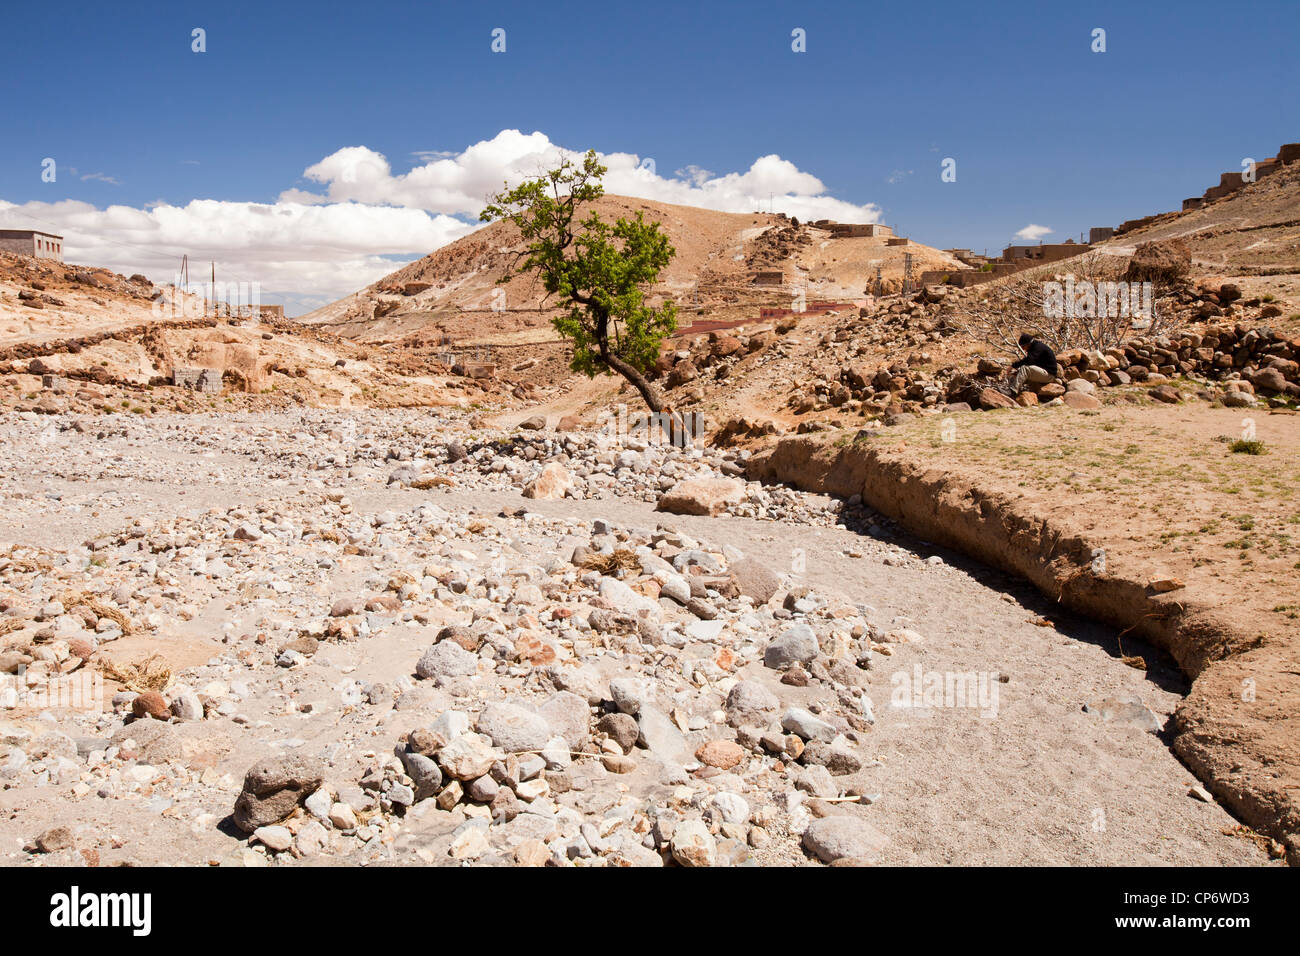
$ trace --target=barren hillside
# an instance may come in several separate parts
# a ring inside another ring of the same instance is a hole
[[[1293,163],[1279,168],[1277,172],[1236,192],[1195,209],[1164,214],[1150,223],[1103,244],[1101,248],[1128,255],[1138,243],[1161,239],[1182,238],[1191,246],[1194,265],[1206,270],[1238,275],[1261,275],[1293,273],[1300,258],[1300,164]]]
[[[886,290],[900,287],[907,253],[912,253],[914,272],[960,265],[945,253],[920,244],[890,245],[882,238],[832,238],[828,231],[768,213],[735,214],[619,196],[606,196],[593,206],[607,221],[639,212],[660,223],[678,252],[653,293],[677,301],[686,326],[694,317],[726,322],[757,318],[761,306],[786,307],[800,288],[809,300],[858,301],[866,296],[879,268]],[[374,343],[418,337],[436,341],[516,343],[548,339],[551,310],[540,285],[531,277],[517,277],[502,285],[497,281],[516,260],[520,249],[517,229],[498,222],[440,249],[356,293],[300,318],[303,323],[320,325],[357,340]],[[755,272],[782,273],[755,283]]]
[[[464,401],[466,395],[512,387],[508,381],[486,382],[448,378],[447,369],[411,353],[379,353],[323,331],[276,318],[212,315],[198,295],[178,294],[171,286],[157,287],[141,274],[126,278],[110,270],[0,253],[0,408],[46,412],[208,410],[221,406],[264,406],[437,405]],[[226,394],[220,397],[169,387],[175,369],[218,369]]]

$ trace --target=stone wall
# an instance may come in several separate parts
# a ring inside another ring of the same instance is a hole
[[[219,394],[222,390],[222,370],[217,368],[178,368],[173,370],[173,385],[209,394]]]

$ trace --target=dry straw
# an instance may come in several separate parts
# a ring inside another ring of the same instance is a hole
[[[610,575],[619,570],[633,570],[641,568],[640,561],[634,552],[624,549],[620,549],[608,554],[597,553],[586,556],[581,563],[582,568],[597,571],[605,575]]]
[[[171,672],[169,667],[160,655],[155,654],[138,664],[128,663],[120,666],[109,660],[100,662],[100,669],[106,677],[119,683],[127,689],[139,693],[147,691],[161,691],[167,687],[171,679]]]
[[[128,617],[120,610],[104,603],[89,593],[69,590],[62,593],[59,597],[59,601],[69,610],[79,606],[84,606],[88,608],[99,618],[107,618],[117,623],[123,635],[130,635],[134,629]]]

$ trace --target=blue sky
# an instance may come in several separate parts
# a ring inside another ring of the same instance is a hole
[[[863,207],[926,245],[1000,249],[1031,223],[1050,229],[1048,242],[1142,214],[1171,209],[1250,157],[1261,159],[1300,136],[1295,51],[1300,35],[1300,3],[1247,3],[706,3],[321,3],[306,4],[172,3],[89,6],[73,17],[55,5],[11,5],[5,15],[7,142],[0,163],[0,220],[12,226],[24,215],[56,223],[68,236],[69,257],[158,271],[180,250],[255,273],[264,258],[270,291],[320,301],[466,230],[465,202],[425,202],[415,185],[395,182],[434,153],[457,155],[508,130],[542,134],[554,146],[652,158],[661,180],[693,168],[742,177],[760,157],[779,155],[786,167],[726,186],[727,203],[795,182],[787,210]],[[318,209],[301,222],[282,209],[291,190],[382,206],[404,205],[400,219],[372,213],[362,226],[339,210]],[[341,159],[311,180],[303,172],[349,146],[386,158],[389,170],[372,189],[348,191]],[[957,182],[941,182],[940,162],[956,159]],[[207,52],[191,52],[191,30],[205,29]],[[40,180],[45,157],[57,160],[57,181]],[[493,53],[491,30],[506,30],[506,53]],[[794,28],[806,30],[806,53],[791,51]],[[1097,27],[1106,30],[1106,53],[1090,51]],[[837,201],[837,206],[800,205],[797,195]],[[172,206],[189,214],[130,216]],[[267,225],[295,221],[282,237]],[[128,207],[117,216],[93,214],[112,206]],[[251,216],[255,239],[240,238]],[[294,252],[308,230],[311,248]],[[821,191],[796,184],[820,179]]]

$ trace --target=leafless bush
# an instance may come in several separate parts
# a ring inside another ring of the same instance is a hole
[[[1123,261],[1095,252],[1060,263],[1034,268],[981,289],[982,296],[955,306],[946,318],[953,327],[1007,355],[1019,356],[1018,336],[1026,332],[1045,342],[1058,353],[1071,349],[1104,350],[1117,347],[1136,334],[1147,336],[1167,335],[1178,327],[1179,321],[1173,310],[1157,308],[1157,300],[1169,290],[1159,283],[1129,283],[1122,280]]]

